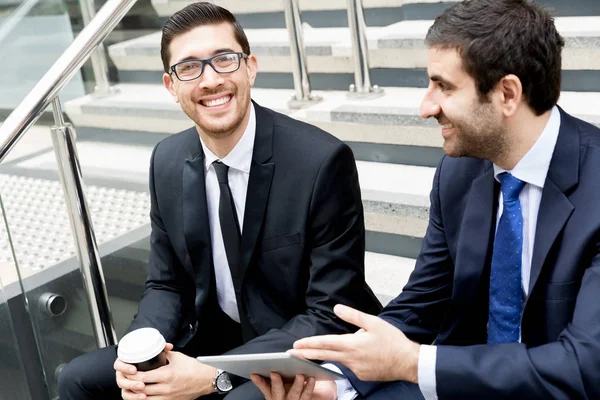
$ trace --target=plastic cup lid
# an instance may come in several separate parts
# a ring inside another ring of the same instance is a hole
[[[163,351],[166,344],[166,341],[159,331],[153,328],[142,328],[131,332],[124,336],[118,343],[118,358],[124,362],[132,364],[147,361],[153,358]]]

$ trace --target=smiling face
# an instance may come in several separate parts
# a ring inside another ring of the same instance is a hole
[[[181,106],[186,115],[194,121],[199,131],[213,138],[217,139],[243,132],[247,125],[250,114],[250,90],[254,83],[257,70],[257,63],[254,55],[248,55],[246,60],[242,59],[239,70],[231,73],[219,74],[209,65],[205,66],[204,71],[200,77],[191,81],[179,81],[175,74],[164,74],[163,81],[165,86]],[[228,23],[200,26],[175,37],[169,45],[170,55],[169,66],[188,59],[207,59],[221,53],[230,52],[243,52],[241,45],[235,40],[233,26]]]
[[[479,97],[474,79],[464,70],[461,59],[457,51],[453,49],[443,49],[432,47],[428,53],[428,72],[430,83],[421,105],[420,113],[423,118],[435,117],[442,126],[442,134],[444,141],[443,149],[446,154],[453,157],[465,156],[486,159],[493,159],[506,153],[509,147],[506,129],[503,123],[501,110],[496,105],[494,101],[494,88],[488,95],[486,100]]]

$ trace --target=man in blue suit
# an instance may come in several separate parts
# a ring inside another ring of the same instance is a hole
[[[348,380],[346,388],[342,382],[296,385],[286,394],[287,398],[354,398],[357,394],[368,399],[600,399],[600,166],[600,129],[569,115],[556,105],[560,95],[562,38],[556,31],[552,17],[538,5],[526,0],[469,0],[450,7],[435,22],[427,34],[429,86],[421,106],[422,118],[435,117],[442,126],[445,154],[436,171],[431,193],[430,220],[416,267],[402,293],[376,318],[343,306],[336,306],[337,316],[362,328],[357,334],[306,338],[295,343],[295,353],[306,358],[339,362]],[[268,399],[283,398],[283,389],[276,375],[269,381],[253,378]]]

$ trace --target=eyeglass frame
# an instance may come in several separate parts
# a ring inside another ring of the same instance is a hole
[[[221,74],[227,74],[236,72],[240,68],[242,59],[246,60],[250,57],[248,55],[242,52],[224,52],[215,55],[207,59],[187,59],[182,61],[175,64],[170,67],[170,74],[175,74],[175,75],[179,81],[186,82],[192,81],[198,79],[204,73],[205,67],[208,64],[216,73]],[[176,71],[176,66],[193,61],[202,63],[201,72],[197,77],[190,79],[184,80],[180,78]],[[234,54],[238,56],[238,64],[237,68],[232,71],[224,72],[219,72],[215,67],[212,62],[213,59],[224,55],[228,55],[230,54]]]

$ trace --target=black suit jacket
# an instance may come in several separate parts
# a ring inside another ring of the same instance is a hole
[[[242,275],[234,284],[245,345],[233,352],[267,352],[288,350],[297,338],[321,334],[347,332],[355,329],[336,318],[332,310],[335,304],[344,303],[372,313],[378,313],[382,307],[364,281],[364,229],[362,203],[354,157],[348,146],[320,129],[254,104],[256,115],[256,134],[249,178],[241,247]],[[129,330],[150,326],[157,328],[167,340],[179,347],[185,346],[196,333],[210,330],[218,311],[205,187],[204,156],[197,131],[193,128],[162,140],[153,151],[150,172],[151,218],[152,229],[149,274],[138,312]]]
[[[499,186],[495,180],[491,162],[477,159],[444,157],[437,169],[431,193],[430,221],[416,267],[402,293],[386,307],[380,316],[400,329],[411,339],[420,343],[437,345],[436,381],[439,399],[600,399],[600,130],[561,111],[560,131],[544,187],[538,216],[529,288],[522,317],[522,343],[514,344],[486,345],[490,265],[494,238]],[[359,381],[351,374],[352,384],[364,395],[375,392],[381,384]]]

